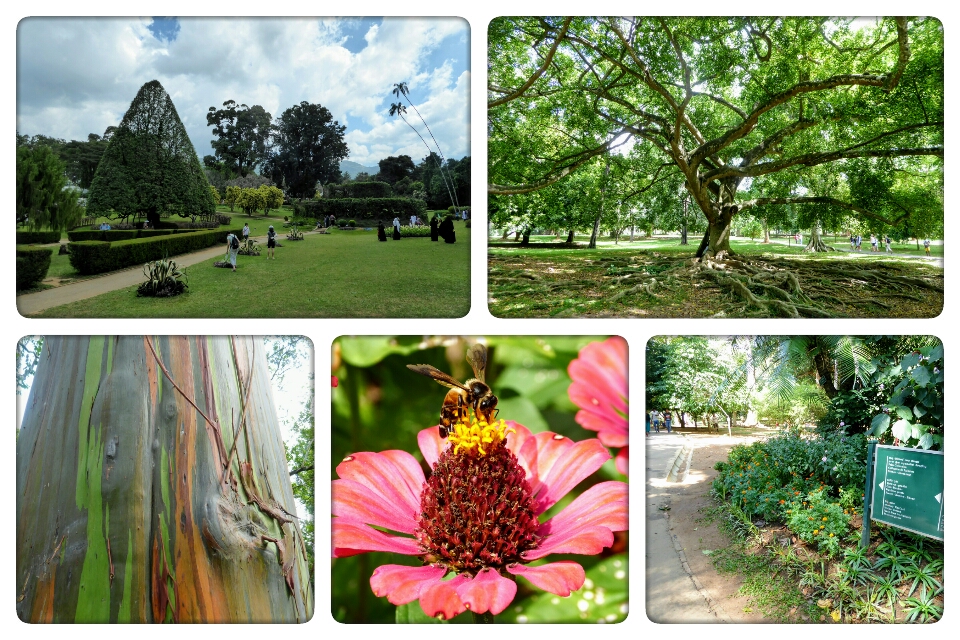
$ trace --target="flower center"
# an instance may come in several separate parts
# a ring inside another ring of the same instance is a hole
[[[538,541],[536,534],[539,523],[533,509],[534,503],[524,472],[513,453],[506,448],[505,437],[509,431],[502,420],[492,426],[474,419],[471,424],[462,423],[454,425],[448,437],[451,444],[441,454],[421,494],[421,514],[415,534],[426,561],[449,567],[455,571],[474,574],[486,567],[498,569],[508,564],[522,561],[521,553],[537,547]]]

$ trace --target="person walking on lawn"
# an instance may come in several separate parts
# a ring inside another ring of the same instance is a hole
[[[273,226],[271,224],[268,229],[267,238],[268,259],[275,259],[276,233]]]

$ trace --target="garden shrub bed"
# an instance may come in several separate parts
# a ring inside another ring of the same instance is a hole
[[[391,187],[388,183],[374,181],[372,182],[359,182],[333,185],[329,185],[330,193],[329,199],[354,199],[377,198],[388,198],[394,194]]]
[[[101,230],[80,230],[68,231],[67,235],[70,242],[75,242],[93,240],[113,242],[138,238],[139,231],[135,229],[123,230],[118,230],[114,229],[108,230]]]
[[[423,237],[428,238],[431,236],[431,231],[429,226],[424,226],[420,227],[401,227],[400,232],[401,238],[419,238]]]
[[[16,231],[16,245],[42,244],[50,244],[59,242],[61,235],[60,231]]]
[[[92,241],[71,242],[69,246],[71,265],[82,275],[91,275],[119,269],[224,243],[229,230],[222,229],[207,231],[197,231],[147,238],[141,238],[116,242]],[[231,232],[240,235],[240,230],[236,229]]]
[[[16,246],[16,287],[17,291],[31,288],[38,284],[45,278],[51,263],[53,249],[48,247]]]

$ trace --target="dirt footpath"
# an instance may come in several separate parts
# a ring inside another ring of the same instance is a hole
[[[710,497],[711,484],[717,473],[713,467],[716,462],[725,461],[731,448],[736,444],[749,442],[754,439],[687,434],[695,446],[686,479],[670,485],[665,489],[669,498],[667,514],[670,534],[676,537],[693,578],[718,612],[718,619],[734,623],[755,623],[770,622],[752,611],[747,598],[736,594],[743,582],[734,574],[720,575],[713,566],[711,556],[703,552],[728,547],[731,543],[728,536],[720,530],[716,522],[705,523],[711,520],[704,515],[715,504]]]

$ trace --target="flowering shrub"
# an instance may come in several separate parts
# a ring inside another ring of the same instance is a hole
[[[786,514],[788,527],[804,542],[816,545],[819,552],[832,556],[840,551],[840,539],[848,532],[850,519],[849,509],[844,509],[838,501],[828,499],[824,489],[820,489],[790,500],[787,504]]]
[[[789,502],[814,491],[824,490],[840,494],[839,489],[862,495],[859,489],[864,484],[866,468],[866,437],[862,434],[848,436],[843,433],[836,433],[811,439],[802,438],[797,430],[746,446],[742,445],[733,448],[726,463],[720,462],[715,466],[720,472],[713,482],[716,492],[739,506],[750,517],[758,516],[768,520],[785,521]]]

